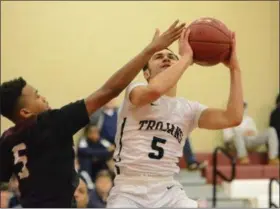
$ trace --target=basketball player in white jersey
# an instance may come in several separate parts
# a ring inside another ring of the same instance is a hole
[[[230,59],[224,64],[229,68],[230,76],[230,93],[227,108],[223,109],[209,108],[197,102],[188,100],[183,98],[176,97],[176,85],[178,81],[187,68],[192,64],[192,59],[193,53],[188,41],[190,31],[185,29],[182,33],[179,42],[179,49],[180,59],[171,51],[167,49],[156,52],[149,61],[144,71],[144,75],[148,83],[133,83],[127,88],[124,101],[120,109],[119,116],[118,129],[116,139],[116,150],[114,154],[116,166],[116,175],[113,187],[108,198],[107,203],[108,208],[164,207],[183,208],[194,208],[200,206],[198,202],[188,198],[180,184],[173,179],[174,174],[179,172],[179,167],[177,166],[178,158],[182,156],[182,150],[185,143],[184,140],[196,127],[213,130],[221,129],[238,125],[242,121],[243,107],[243,101],[240,69],[236,55],[234,33],[232,38],[233,44],[232,51]]]

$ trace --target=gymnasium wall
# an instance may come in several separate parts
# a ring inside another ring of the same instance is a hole
[[[22,75],[29,83],[38,88],[40,93],[46,96],[53,108],[59,107],[69,102],[85,97],[104,83],[106,79],[147,45],[153,36],[155,26],[164,31],[177,17],[183,21],[189,22],[202,16],[211,16],[220,19],[231,29],[236,32],[238,55],[241,63],[245,97],[249,105],[249,113],[256,121],[258,126],[261,130],[267,126],[270,112],[274,105],[275,97],[279,90],[279,2],[244,1],[228,2],[204,2],[200,1],[192,2],[169,2],[165,1],[159,2],[138,1],[126,2],[31,2],[10,2],[6,1],[1,3],[1,82]],[[211,107],[226,107],[229,90],[229,71],[222,64],[209,68],[194,66],[187,70],[180,81],[178,88],[178,95],[193,100],[197,100]],[[213,147],[221,143],[221,131],[195,130],[191,135],[194,151],[211,151]],[[5,119],[1,118],[1,132],[12,124]],[[136,80],[143,80],[141,73]],[[123,95],[118,98],[118,102],[122,101]],[[170,48],[177,49],[177,43]]]

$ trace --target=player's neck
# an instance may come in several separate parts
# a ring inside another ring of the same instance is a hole
[[[172,97],[176,97],[177,87],[177,85],[175,85],[175,86],[170,89],[170,90],[165,93],[166,96]]]

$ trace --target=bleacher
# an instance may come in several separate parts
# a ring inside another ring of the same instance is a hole
[[[279,176],[279,166],[275,166],[267,165],[267,158],[265,153],[252,152],[249,156],[251,163],[250,165],[241,165],[236,162],[234,179],[232,181],[228,182],[224,180],[219,176],[217,176],[216,197],[216,207],[221,208],[229,207],[234,208],[262,208],[269,207],[269,183],[271,178],[277,179],[272,181],[271,188],[272,193],[271,198],[271,202],[277,206],[280,206],[279,197]],[[179,166],[181,167],[181,171],[177,178],[184,187],[187,194],[190,198],[198,199],[198,198],[207,200],[209,203],[209,207],[213,206],[212,199],[213,201],[213,171],[214,167],[213,162],[213,153],[199,153],[195,155],[199,161],[205,160],[208,161],[208,165],[206,169],[200,172],[191,172],[186,170],[186,165],[184,160],[180,158]],[[230,178],[232,174],[232,167],[230,159],[222,152],[217,152],[217,168],[225,177]],[[234,157],[234,152],[230,154]]]

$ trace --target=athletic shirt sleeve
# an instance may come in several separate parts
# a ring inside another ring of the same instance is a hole
[[[59,109],[49,111],[45,113],[43,113],[40,119],[44,125],[45,124],[47,123],[45,121],[49,122],[48,126],[52,127],[59,133],[63,135],[70,136],[72,136],[78,131],[89,123],[89,118],[84,100],[79,100],[77,101],[66,105]]]
[[[130,94],[135,87],[140,86],[146,86],[147,84],[148,83],[140,82],[134,82],[132,83],[127,87],[125,95],[125,102],[129,104],[129,105],[133,105],[130,100]]]
[[[192,130],[198,127],[198,125],[199,119],[203,111],[208,108],[207,106],[199,103],[200,102],[192,101],[185,101],[185,105],[187,106],[187,110],[189,110],[188,118],[189,116],[191,119],[190,130]]]

